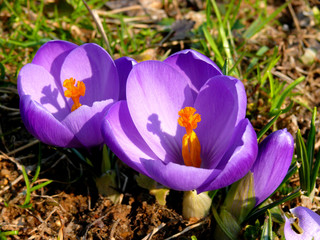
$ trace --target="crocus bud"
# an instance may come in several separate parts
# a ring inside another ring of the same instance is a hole
[[[237,219],[238,223],[241,223],[249,213],[254,207],[256,202],[255,198],[254,183],[254,178],[253,174],[249,171],[249,173],[243,178],[237,182],[232,185],[228,193],[224,203],[224,208],[229,212]]]
[[[207,192],[203,192],[199,194],[194,190],[192,191],[188,191],[184,192],[183,201],[183,205],[182,214],[184,218],[188,219],[193,217],[194,218],[202,218],[208,215],[211,205],[211,199],[208,195]]]

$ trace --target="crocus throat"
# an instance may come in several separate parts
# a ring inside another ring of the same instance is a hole
[[[196,109],[192,107],[185,107],[178,112],[179,116],[178,122],[180,126],[185,127],[186,131],[186,133],[183,137],[182,142],[182,154],[184,161],[185,165],[188,166],[200,167],[201,165],[201,156],[200,158],[201,148],[200,143],[198,138],[196,134],[193,130],[197,128],[197,123],[201,121],[201,117],[198,113],[196,114],[195,115]]]
[[[72,99],[74,103],[72,106],[71,111],[73,111],[80,107],[82,105],[79,100],[80,96],[84,96],[85,94],[85,89],[86,91],[85,85],[82,81],[78,81],[76,87],[75,84],[76,80],[73,78],[68,79],[64,80],[63,85],[66,89],[64,93],[65,97],[71,98]]]

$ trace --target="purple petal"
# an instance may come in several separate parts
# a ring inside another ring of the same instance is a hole
[[[213,77],[218,75],[222,75],[222,72],[214,62],[204,55],[196,51],[190,49],[182,50],[168,57],[164,62],[170,65],[180,72],[188,81],[195,97],[201,88],[205,83],[209,79]]]
[[[148,175],[145,170],[141,163],[140,158],[150,158],[157,159],[157,157],[145,142],[137,130],[131,118],[126,101],[119,101],[112,106],[109,110],[106,116],[103,121],[101,129],[104,140],[106,144],[116,155],[121,160],[129,166],[137,171],[146,175]]]
[[[248,119],[244,119],[239,123],[234,132],[232,137],[231,144],[219,164],[216,168],[223,171],[215,178],[211,177],[197,190],[200,192],[212,190],[221,188],[229,185],[245,176],[248,172],[252,166],[256,158],[258,150],[257,139],[256,134],[253,128]]]
[[[72,132],[60,122],[40,104],[32,100],[29,95],[25,95],[20,98],[20,109],[21,117],[28,131],[37,138],[43,142],[47,144],[62,147],[80,147],[81,145],[77,140]]]
[[[298,219],[299,217],[299,225],[303,231],[302,235],[296,232],[292,229],[291,224],[295,220],[286,218],[286,220],[284,228],[284,234],[286,239],[291,240],[320,240],[320,216],[308,208],[300,206],[290,210],[292,214],[294,214]]]
[[[215,168],[221,159],[228,147],[235,127],[241,119],[245,118],[246,98],[242,83],[237,79],[222,75],[210,79],[201,89],[195,102],[194,107],[201,116],[201,122],[198,123],[198,127],[195,131],[198,136],[202,150],[202,159],[204,159],[202,165],[203,168]]]
[[[184,106],[193,106],[193,98],[189,87],[184,77],[178,72],[170,66],[164,63],[157,61],[146,61],[136,64],[129,75],[127,85],[127,101],[130,114],[135,125],[142,137],[152,150],[158,157],[166,162],[170,162],[183,163],[181,152],[182,137],[185,133],[185,128],[178,126],[178,113]]]
[[[217,176],[220,172],[220,170],[212,169],[206,169],[187,166],[174,163],[170,162],[166,164],[160,160],[152,160],[142,159],[141,161],[143,165],[148,173],[149,177],[162,184],[172,189],[180,191],[187,191],[196,189],[200,186],[206,181],[209,176],[213,177]]]
[[[63,94],[62,84],[61,86],[60,82],[60,73],[62,64],[66,56],[68,55],[71,50],[72,50],[79,46],[70,42],[59,40],[54,40],[46,43],[40,47],[40,48],[35,55],[32,61],[33,64],[39,65],[45,68],[53,77],[59,91]]]
[[[108,100],[98,102],[94,102],[93,106],[89,107],[90,106],[83,105],[74,111],[69,114],[62,122],[70,131],[74,133],[74,134],[82,145],[89,148],[93,146],[100,145],[103,141],[103,140],[100,128],[102,123],[103,118],[113,102],[114,101],[110,99]]]
[[[33,64],[26,64],[20,71],[18,77],[17,84],[19,96],[29,95],[32,99],[40,104],[52,114],[56,119],[61,120],[63,119],[68,115],[70,111],[66,104],[65,98],[59,90],[56,85],[53,76],[45,69],[41,66]]]
[[[69,52],[79,46],[70,42],[58,40],[53,40],[55,41],[50,41],[42,45],[37,52],[34,57],[32,61],[33,64],[35,64],[39,65],[43,67],[49,72],[53,75],[52,73],[58,70],[60,75],[60,73],[61,65],[64,59]]]
[[[66,57],[61,69],[61,86],[65,79],[74,78],[78,81],[84,81],[86,88],[85,96],[80,98],[80,103],[91,107],[94,101],[102,101],[108,99],[112,99],[117,100],[119,95],[119,80],[117,70],[114,62],[108,53],[104,49],[97,45],[92,43],[84,44],[71,51]],[[71,109],[73,103],[70,98],[69,104]]]
[[[289,167],[291,163],[293,154],[294,146],[294,142],[292,137],[290,133],[288,133],[286,129],[282,130],[279,130],[271,134],[259,144],[259,151],[257,159],[254,164],[251,170],[253,172],[255,193],[257,199],[256,206],[263,201],[276,190],[277,187],[279,186],[286,175]]]
[[[128,76],[132,68],[137,62],[133,59],[129,57],[122,57],[120,58],[115,60],[115,63],[118,71],[119,79],[120,91],[119,96],[119,100],[125,100],[126,98],[126,85]]]

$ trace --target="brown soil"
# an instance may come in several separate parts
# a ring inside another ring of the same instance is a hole
[[[159,205],[148,191],[138,186],[135,181],[135,172],[117,161],[118,172],[129,180],[123,191],[119,191],[122,195],[122,201],[116,205],[105,197],[99,195],[94,182],[92,169],[78,158],[76,154],[67,149],[59,149],[41,144],[41,173],[35,185],[49,179],[54,181],[45,187],[31,193],[31,207],[25,208],[21,207],[25,200],[26,185],[22,175],[21,168],[24,164],[31,180],[34,176],[39,152],[39,144],[25,129],[19,115],[18,104],[19,100],[16,89],[10,86],[1,89],[0,94],[1,103],[0,114],[0,228],[1,232],[17,230],[19,235],[8,236],[7,239],[59,239],[103,239],[185,239],[189,239],[193,235],[200,239],[211,239],[215,224],[211,215],[201,220],[190,219],[184,220],[181,213],[182,192],[170,191],[166,206]],[[294,135],[299,127],[303,134],[307,134],[310,124],[311,112],[297,102],[303,103],[311,108],[320,104],[320,60],[319,25],[316,29],[313,17],[302,14],[310,9],[304,0],[292,1],[291,10],[287,7],[277,18],[278,23],[272,27],[267,27],[254,37],[246,46],[248,52],[255,51],[264,45],[271,49],[265,54],[271,56],[275,46],[278,46],[281,59],[272,71],[275,76],[289,84],[300,76],[305,76],[306,80],[299,85],[295,90],[298,95],[292,109],[288,112],[282,115],[277,123],[277,128],[286,128]],[[261,129],[269,120],[266,92],[244,79],[248,97],[248,115],[257,131]],[[307,65],[301,61],[301,57],[307,48],[317,49],[317,57],[313,64]],[[272,12],[277,8],[276,1],[270,1],[267,10]],[[164,11],[179,12],[175,7],[170,5],[170,10],[163,6]],[[243,3],[242,9],[251,9],[249,3]],[[6,77],[8,82],[12,81],[13,75],[9,73]],[[318,135],[316,145],[318,150],[320,144],[320,139]],[[179,1],[183,7],[188,7],[185,2],[190,1]],[[310,7],[319,3],[315,1],[310,3]],[[252,60],[248,58],[243,62],[248,64]],[[198,4],[193,6],[203,7],[200,0]],[[123,182],[120,178],[119,185],[123,188]],[[181,39],[178,49],[184,45]],[[164,52],[165,47],[156,50]],[[5,66],[12,69],[16,66]],[[242,39],[235,39],[239,43]]]

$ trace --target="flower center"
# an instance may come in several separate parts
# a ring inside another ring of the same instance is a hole
[[[72,77],[69,79],[64,80],[63,85],[66,89],[64,93],[65,97],[71,98],[72,99],[74,103],[72,106],[71,111],[73,111],[80,107],[83,104],[80,104],[79,100],[80,96],[84,96],[85,94],[85,89],[86,91],[85,85],[82,81],[78,81],[76,87],[75,84],[76,80]]]
[[[201,148],[200,143],[196,133],[192,130],[197,128],[197,123],[201,121],[201,117],[198,113],[196,114],[195,115],[196,109],[192,107],[185,107],[178,112],[179,116],[180,116],[178,120],[179,125],[186,128],[186,133],[183,137],[182,142],[182,154],[184,161],[185,165],[188,166],[200,167],[201,165],[201,156],[200,158]]]

